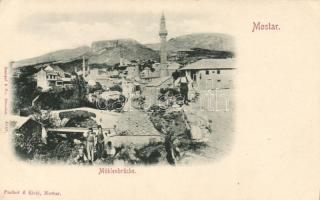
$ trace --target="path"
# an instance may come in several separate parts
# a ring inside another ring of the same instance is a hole
[[[149,116],[145,113],[141,111],[134,108],[131,108],[131,110],[127,112],[122,113],[122,114],[117,124],[117,127],[122,130],[127,130],[130,135],[158,135],[160,134],[154,127],[152,123],[149,119]]]

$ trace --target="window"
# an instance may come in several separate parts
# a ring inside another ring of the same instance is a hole
[[[217,80],[217,82],[221,82],[221,80]]]
[[[220,70],[217,70],[217,74],[220,74]]]
[[[209,70],[206,70],[206,75],[209,75]]]
[[[215,73],[215,70],[210,71],[213,73]]]

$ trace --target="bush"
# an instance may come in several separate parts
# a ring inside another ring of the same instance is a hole
[[[122,92],[123,91],[121,86],[117,84],[115,85],[114,85],[111,87],[110,88],[111,91],[115,91]]]
[[[89,86],[89,93],[95,93],[93,92],[101,90],[104,88],[102,86],[99,82],[95,82],[97,83],[93,86]]]
[[[48,91],[44,93],[41,93],[40,97],[38,99],[37,104],[43,108],[46,109],[68,109],[82,106],[85,102],[85,98],[87,90],[85,84],[84,80],[80,77],[79,77],[71,82],[75,85],[67,87],[57,87],[55,86]]]
[[[30,135],[31,134],[28,134],[23,131],[16,130],[14,133],[14,141],[16,153],[23,159],[33,159],[34,155],[38,153],[42,153],[43,149],[44,151],[43,145],[41,139],[41,135],[36,132],[36,131]]]
[[[87,118],[94,117],[95,119],[96,115],[97,114],[93,113],[87,111],[77,110],[76,111],[72,111],[60,112],[59,115],[60,119],[66,118],[70,119],[75,118],[84,118],[82,119]]]
[[[97,127],[98,125],[96,121],[90,118],[74,118],[70,120],[66,123],[65,127],[76,127],[78,126],[84,128],[93,127]]]
[[[19,77],[21,78],[14,78],[12,79],[13,83],[12,85],[13,95],[13,100],[12,109],[14,113],[16,113],[21,109],[32,105],[32,101],[36,96],[40,94],[40,90],[38,89],[37,88],[37,84],[35,80],[33,79],[28,78],[24,77]]]

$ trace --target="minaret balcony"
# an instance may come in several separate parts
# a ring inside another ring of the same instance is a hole
[[[167,36],[168,35],[167,31],[160,31],[159,34],[159,36]]]

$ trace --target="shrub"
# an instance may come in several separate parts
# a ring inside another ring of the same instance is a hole
[[[123,91],[121,86],[117,84],[115,85],[114,85],[111,87],[110,88],[111,91],[115,91],[122,92]]]
[[[87,118],[94,117],[95,119],[96,115],[97,114],[93,113],[87,111],[77,110],[76,111],[72,111],[60,112],[59,115],[60,119],[67,118],[71,119],[74,118],[84,118],[82,119]]]

